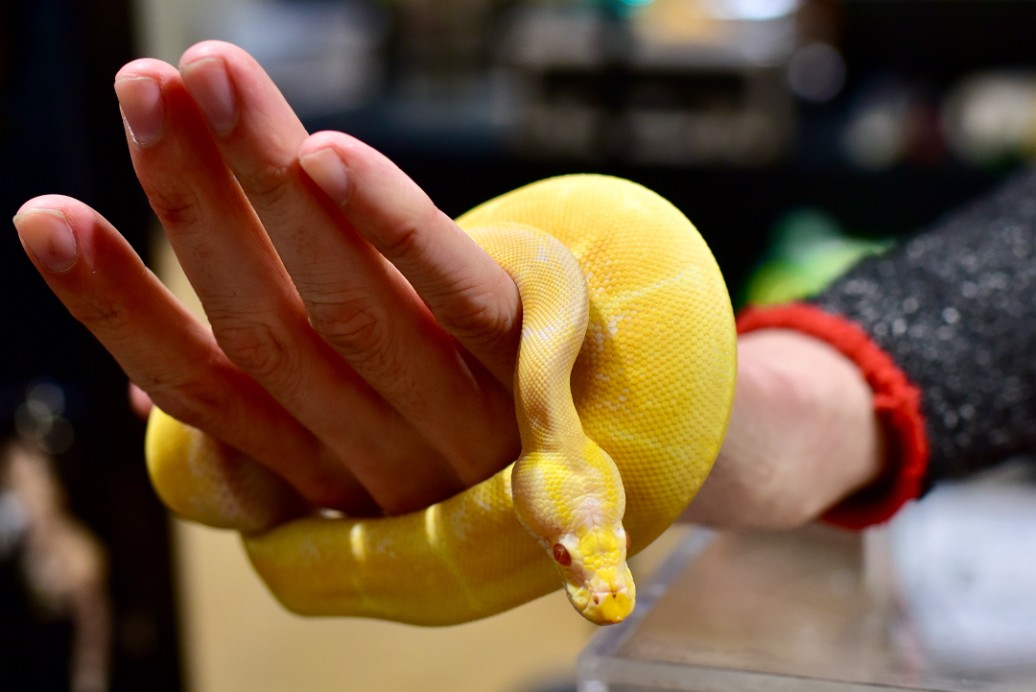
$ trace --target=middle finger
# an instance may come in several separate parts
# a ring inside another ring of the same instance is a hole
[[[480,480],[496,470],[514,451],[513,438],[502,442],[496,430],[514,428],[511,398],[507,388],[463,356],[455,341],[441,328],[409,282],[330,206],[303,173],[298,163],[299,147],[307,132],[268,76],[246,52],[223,43],[207,42],[187,51],[181,61],[184,82],[208,120],[220,152],[246,193],[303,300],[311,323],[317,331],[373,388],[425,437],[466,484]]]

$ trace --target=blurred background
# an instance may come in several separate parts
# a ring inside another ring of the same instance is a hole
[[[1036,155],[1036,2],[1030,0],[227,0],[8,0],[0,11],[0,199],[9,214],[32,195],[55,192],[76,196],[102,210],[144,255],[149,254],[156,229],[133,177],[111,82],[122,63],[145,54],[173,61],[194,41],[218,37],[243,45],[264,64],[311,129],[332,128],[351,132],[389,154],[451,215],[522,184],[554,174],[589,170],[633,178],[669,198],[693,220],[714,250],[738,304],[782,299],[815,289],[859,254],[879,249],[992,186]],[[392,689],[417,686],[450,689],[565,689],[575,655],[589,634],[552,600],[477,626],[430,633],[376,623],[307,622],[283,615],[251,576],[232,537],[169,523],[147,484],[141,453],[142,424],[129,413],[124,379],[113,363],[50,295],[9,230],[1,240],[3,329],[0,402],[5,438],[24,442],[0,459],[0,688],[101,690]]]

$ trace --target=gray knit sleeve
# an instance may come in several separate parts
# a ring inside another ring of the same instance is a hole
[[[1033,168],[1013,178],[997,192],[953,214],[884,255],[861,262],[811,301],[820,308],[858,323],[894,360],[919,390],[930,452],[926,484],[971,473],[1022,451],[1036,449],[1036,172]]]

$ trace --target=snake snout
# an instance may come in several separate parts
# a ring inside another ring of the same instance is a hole
[[[635,597],[626,589],[602,593],[593,593],[589,599],[587,609],[582,612],[585,618],[602,625],[620,623],[634,610]]]
[[[602,625],[618,623],[625,619],[634,609],[636,588],[629,570],[623,566],[622,570],[603,570],[594,574],[582,584],[578,585],[569,584],[567,591],[570,600],[575,608],[587,619],[596,624]]]

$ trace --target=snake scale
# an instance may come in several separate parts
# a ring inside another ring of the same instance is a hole
[[[146,443],[149,472],[158,494],[172,510],[187,519],[240,531],[252,565],[273,593],[290,611],[313,615],[365,616],[426,625],[446,625],[489,616],[553,591],[561,581],[573,606],[591,621],[602,624],[620,621],[634,608],[635,590],[625,559],[651,542],[677,518],[703,483],[721,446],[732,401],[736,366],[735,330],[729,297],[714,258],[693,225],[672,204],[638,184],[609,176],[573,175],[536,182],[483,204],[456,220],[517,282],[523,306],[523,322],[514,392],[523,452],[515,463],[470,489],[421,511],[390,517],[352,518],[322,514],[282,521],[295,495],[263,467],[156,409],[151,416]]]

